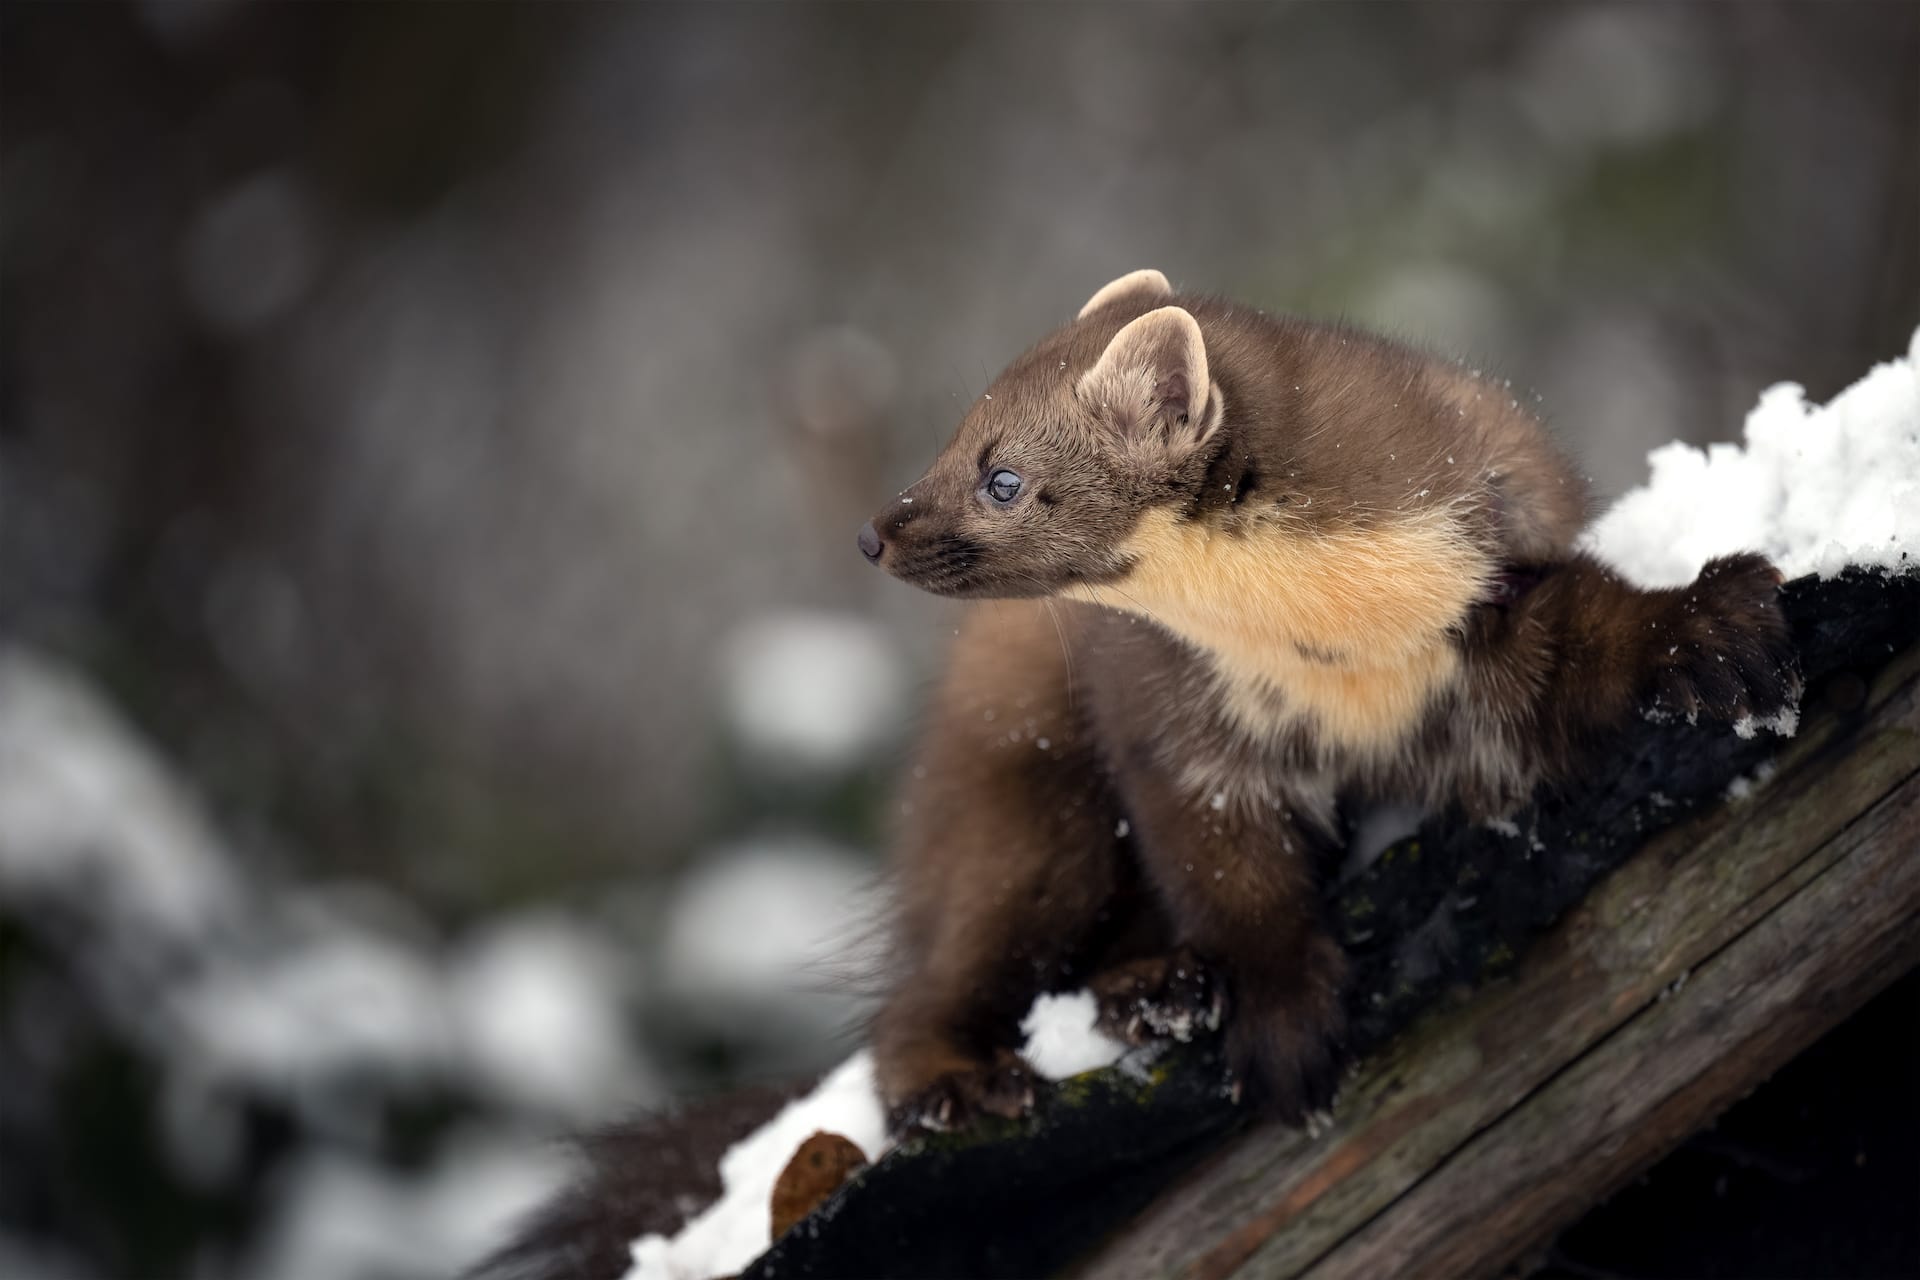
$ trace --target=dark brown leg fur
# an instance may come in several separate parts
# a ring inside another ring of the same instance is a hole
[[[1344,1019],[1342,1000],[1347,961],[1324,925],[1315,869],[1322,851],[1285,807],[1267,802],[1201,798],[1156,770],[1122,771],[1119,781],[1126,806],[1140,832],[1139,855],[1181,938],[1228,988],[1228,1063],[1239,1085],[1294,1124],[1331,1103],[1336,1084]]]
[[[1084,982],[1083,955],[1101,929],[1119,881],[1118,816],[1100,768],[1069,706],[1061,639],[1043,610],[1013,603],[973,614],[927,731],[897,846],[896,885],[900,896],[892,993],[876,1017],[872,1040],[878,1083],[893,1127],[958,1125],[975,1113],[1016,1114],[1031,1102],[1032,1079],[1010,1047],[1018,1042],[1018,1022],[1038,992]]]
[[[1768,717],[1787,707],[1797,688],[1788,629],[1776,599],[1781,576],[1763,557],[1747,554],[1715,559],[1688,587],[1644,592],[1584,556],[1547,570],[1541,583],[1510,608],[1485,610],[1468,628],[1465,697],[1468,731],[1501,739],[1497,757],[1507,762],[1510,783],[1504,803],[1521,801],[1537,779],[1562,777],[1591,763],[1593,750],[1606,735],[1642,712],[1733,719],[1746,715]],[[1469,808],[1499,809],[1503,803],[1490,796]]]

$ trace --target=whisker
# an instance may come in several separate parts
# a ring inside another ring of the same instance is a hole
[[[1042,595],[1042,602],[1053,625],[1060,644],[1065,669],[1067,704],[1070,711],[1074,701],[1074,673],[1071,649],[1066,637],[1053,599],[1049,596]],[[1042,584],[1035,582],[1036,587]]]

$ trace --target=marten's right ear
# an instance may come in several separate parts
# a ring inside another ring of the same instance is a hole
[[[1079,396],[1132,446],[1159,445],[1180,450],[1203,442],[1218,425],[1221,415],[1218,395],[1210,383],[1206,350],[1200,327],[1191,314],[1177,306],[1165,306],[1144,314],[1120,329],[1095,364],[1078,382]]]
[[[1156,269],[1140,269],[1121,276],[1099,289],[1079,311],[1075,319],[1084,318],[1093,312],[1122,299],[1132,299],[1145,303],[1172,296],[1172,289],[1165,275]]]

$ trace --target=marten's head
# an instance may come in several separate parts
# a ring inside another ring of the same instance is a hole
[[[938,594],[975,597],[1040,596],[1117,580],[1130,568],[1121,546],[1149,507],[1185,502],[1204,478],[1225,408],[1220,388],[1211,378],[1200,326],[1188,311],[1166,303],[1173,292],[1161,272],[1144,269],[1119,278],[1096,293],[1073,322],[1041,341],[1007,368],[965,416],[954,436],[926,473],[858,532],[865,557],[903,580]]]

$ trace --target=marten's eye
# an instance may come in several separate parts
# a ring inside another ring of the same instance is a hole
[[[1011,502],[1019,495],[1023,483],[1021,477],[1009,470],[997,469],[989,476],[986,487],[987,493],[997,503],[1006,504]]]

